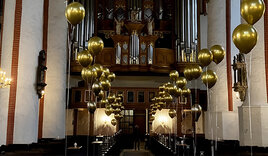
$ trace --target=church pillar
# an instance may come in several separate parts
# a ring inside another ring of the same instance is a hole
[[[264,147],[262,146],[268,147],[268,118],[267,113],[268,115],[267,92],[266,87],[265,64],[265,45],[265,30],[265,26],[264,22],[267,22],[267,12],[265,16],[266,19],[262,18],[254,25],[258,33],[258,39],[257,44],[253,50],[248,54],[246,56],[246,61],[248,77],[248,88],[246,96],[246,99],[241,107],[239,107],[239,128],[240,146],[259,146]]]
[[[27,0],[29,1],[15,0],[6,0],[5,2],[3,34],[2,51],[2,68],[7,72],[7,76],[11,77],[12,81],[10,87],[5,89],[1,89],[0,98],[0,108],[1,106],[0,115],[0,144],[29,144],[37,141],[38,123],[38,96],[36,90],[36,77],[39,51],[42,50],[43,14],[43,1]]]
[[[230,64],[231,55],[230,41],[228,44],[228,40],[231,40],[230,35],[230,6],[231,0],[222,1],[216,0],[212,0],[208,2],[208,36],[207,44],[209,48],[217,44],[223,46],[226,51],[225,57],[217,66],[213,61],[208,68],[212,70],[217,74],[218,78],[217,82],[214,87],[208,90],[208,109],[205,113],[205,138],[212,140],[238,140],[238,116],[237,109],[233,108],[233,92],[230,84],[228,85],[232,79]]]
[[[67,56],[66,46],[67,40],[67,22],[64,14],[66,6],[65,0],[49,0],[48,23],[47,56],[47,64],[46,81],[47,85],[45,89],[44,109],[43,124],[43,131],[42,138],[65,138],[65,122],[66,90],[66,84],[67,80],[66,78]]]
[[[12,52],[13,47],[14,29],[14,18],[10,18],[15,16],[15,8],[16,0],[5,0],[3,14],[3,18],[4,18],[3,22],[2,33],[2,37],[1,62],[1,68],[5,71],[7,76],[11,78],[11,72]],[[6,144],[7,124],[8,113],[9,99],[10,87],[6,87],[8,88],[0,89],[0,141],[0,146]]]
[[[21,20],[21,27],[16,29],[16,14],[15,17],[15,23],[14,34],[19,28],[21,32],[17,34],[20,36],[19,42],[17,44],[15,38],[16,38],[15,34],[14,37],[12,59],[11,78],[14,79],[14,86],[17,89],[13,89],[11,84],[11,87],[9,102],[9,112],[12,113],[12,107],[15,106],[14,117],[14,133],[13,144],[28,144],[33,142],[37,142],[38,126],[38,108],[39,110],[38,101],[38,97],[36,89],[36,77],[38,62],[38,56],[41,49],[42,51],[43,27],[43,0],[38,1],[34,0],[30,0],[24,1],[20,0],[16,0],[16,9],[19,9],[20,7],[18,3],[22,2],[21,9],[22,7]],[[8,126],[7,142],[12,143],[9,137],[9,129],[9,125]],[[8,121],[12,121],[12,116],[9,114],[8,118],[9,117]],[[8,123],[11,127],[12,127],[12,123]],[[16,95],[15,99],[12,98]],[[18,44],[18,47],[15,46]]]

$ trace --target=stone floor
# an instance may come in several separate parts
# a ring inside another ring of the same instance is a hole
[[[0,156],[65,156],[65,141],[57,142],[50,141],[50,142],[41,143],[27,146],[23,146],[9,147],[5,149],[7,150],[0,149]],[[129,140],[121,140],[121,144],[114,150],[114,152],[107,154],[110,156],[170,156],[175,156],[171,152],[168,153],[163,147],[154,145],[148,150],[145,149],[145,143],[143,142],[140,143],[140,150],[135,150],[132,145],[127,147],[123,147],[122,144],[125,144],[129,142]],[[214,156],[268,156],[268,148],[259,148],[255,147],[251,148],[247,147],[239,147],[239,144],[234,146],[232,142],[225,144],[220,144],[218,150],[214,152]],[[204,151],[204,156],[211,156],[211,148],[208,142],[201,142],[197,151],[196,156],[200,156],[200,151]],[[87,151],[85,147],[82,151],[68,151],[67,156],[87,156]],[[177,156],[193,156],[193,150],[191,149],[183,153],[182,152],[176,155]],[[88,151],[89,155],[93,155],[91,149]]]

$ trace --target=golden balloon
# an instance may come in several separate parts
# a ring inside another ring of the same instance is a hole
[[[176,111],[174,109],[170,109],[169,112],[168,112],[170,117],[173,118],[176,116]]]
[[[261,18],[265,11],[265,4],[263,0],[242,0],[240,8],[241,16],[245,19],[248,24],[253,25]]]
[[[184,75],[187,80],[191,81],[193,79],[192,75],[192,71],[191,66],[189,66],[189,65],[185,67],[184,70]]]
[[[79,64],[80,62],[80,65],[84,67],[88,67],[90,64],[91,66],[91,64],[93,60],[93,58],[90,53],[86,50],[83,51],[79,53],[78,54],[78,59],[77,57]]]
[[[119,103],[115,103],[114,106],[116,108],[121,108],[121,105]]]
[[[114,127],[117,123],[116,119],[112,119],[111,122],[111,123]]]
[[[96,96],[98,96],[102,88],[99,82],[97,81],[95,82],[94,82],[92,86],[92,90]]]
[[[168,94],[165,94],[164,97],[164,101],[168,103],[172,102],[173,100],[172,96]]]
[[[109,103],[113,103],[115,100],[115,94],[111,93],[110,93],[107,99],[108,99]]]
[[[106,108],[107,109],[113,108],[111,106],[111,104],[107,103],[105,104]],[[108,101],[109,100],[105,99],[106,100]],[[107,101],[105,101],[105,102],[106,102]]]
[[[114,117],[116,120],[120,120],[120,114],[115,114]]]
[[[110,70],[107,68],[103,68],[103,73],[102,77],[104,77],[108,78],[109,74],[110,74]]]
[[[150,119],[149,119],[151,122],[156,119],[155,118],[154,116],[150,116]]]
[[[88,110],[90,113],[94,113],[96,109],[96,103],[94,102],[89,102],[88,104],[87,102]]]
[[[101,90],[98,95],[99,98],[102,99],[105,97],[105,94],[103,90]]]
[[[120,108],[116,108],[114,111],[115,114],[117,114],[121,112],[121,109]]]
[[[223,60],[225,55],[225,51],[223,47],[219,45],[215,45],[211,47],[210,50],[212,52],[213,56],[213,61],[217,64],[218,64]]]
[[[112,114],[112,110],[110,109],[105,109],[105,113],[108,117],[109,116]]]
[[[157,106],[155,104],[152,108],[153,110],[157,110]]]
[[[164,91],[165,90],[165,86],[164,85],[160,85],[159,87],[159,91]]]
[[[111,82],[113,82],[116,76],[115,75],[112,71],[108,76],[108,80]]]
[[[102,80],[100,82],[101,86],[104,91],[108,91],[110,89],[111,85],[110,81],[107,79]]]
[[[182,89],[182,93],[181,91],[182,96],[186,97],[190,95],[191,94],[191,90],[186,88]]]
[[[92,55],[95,56],[99,54],[103,49],[104,47],[104,43],[102,39],[100,37],[94,36],[95,37],[91,37],[89,40],[88,45],[88,49],[91,49]]]
[[[257,32],[254,27],[248,24],[239,24],[241,25],[237,26],[233,32],[232,37],[232,39],[235,45],[240,51],[241,53],[246,54],[250,52],[255,46],[257,42],[258,35]]]
[[[94,81],[97,76],[97,72],[96,72],[95,68],[92,67],[92,66],[88,66],[90,67],[84,68],[82,69],[81,74],[82,78],[87,82],[89,82]]]
[[[81,4],[77,2],[73,2],[71,3],[66,7],[65,12],[65,16],[69,23],[73,25],[74,26],[78,24],[84,19],[85,15],[85,9],[82,4]]]
[[[93,66],[96,70],[97,74],[97,78],[100,78],[101,74],[102,76],[103,70],[103,66],[99,64],[94,64]]]
[[[203,72],[201,78],[203,82],[208,88],[212,88],[215,84],[217,81],[217,77],[216,73],[211,70],[206,70],[208,71]]]
[[[175,96],[177,90],[177,86],[173,85],[172,85],[168,87],[168,92],[170,95]]]
[[[158,96],[162,96],[167,92],[164,91],[162,91],[158,93],[160,95]]]
[[[177,97],[181,95],[182,91],[180,88],[177,88],[174,94],[174,97]]]
[[[112,108],[110,108],[111,112],[114,113],[114,109]]]
[[[176,82],[177,87],[180,88],[184,88],[186,86],[187,82],[186,78],[184,77],[179,77]]]
[[[161,105],[157,105],[158,110],[161,111],[163,108],[162,109]]]
[[[194,104],[196,105],[193,105],[191,109],[192,115],[193,118],[195,122],[197,122],[201,114],[202,110],[202,107],[198,104]]]
[[[168,92],[168,87],[172,85],[170,82],[168,82],[164,84],[164,91],[167,92]]]
[[[158,105],[160,105],[162,108],[166,106],[167,105],[163,102],[159,102]]]
[[[155,96],[155,100],[156,102],[160,102],[161,101],[161,97],[157,96],[156,98]]]
[[[109,104],[108,100],[106,99],[102,99],[100,102],[101,105],[105,105]],[[111,107],[110,105],[108,108]],[[99,95],[100,95],[100,94],[99,93]]]
[[[169,76],[172,81],[176,81],[178,79],[179,75],[178,71],[174,70],[172,70],[169,75]]]
[[[202,67],[206,67],[207,66],[212,62],[213,58],[213,54],[207,49],[202,49],[198,54],[198,60]]]
[[[191,75],[192,79],[196,79],[200,77],[203,71],[202,70],[201,66],[200,66],[196,64],[195,64],[191,66]]]

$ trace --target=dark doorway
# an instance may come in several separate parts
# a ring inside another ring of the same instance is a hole
[[[144,139],[144,138],[146,131],[146,115],[145,110],[135,110],[134,113],[134,125],[138,125],[139,127],[140,135],[142,142]]]

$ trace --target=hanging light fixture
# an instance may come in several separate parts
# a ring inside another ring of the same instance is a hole
[[[7,78],[6,76],[6,72],[2,71],[1,67],[0,69],[0,88],[5,88],[11,84],[11,78]]]

